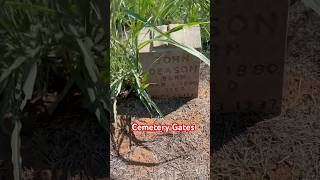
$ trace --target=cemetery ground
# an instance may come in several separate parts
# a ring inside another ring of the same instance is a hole
[[[281,116],[265,118],[254,115],[242,115],[242,117],[231,115],[222,119],[217,119],[213,122],[214,130],[211,131],[214,137],[214,154],[212,158],[211,171],[212,179],[276,179],[280,180],[303,179],[320,179],[320,163],[319,159],[320,149],[320,62],[320,16],[311,10],[307,9],[300,1],[289,8],[288,54],[285,66],[284,97]]]
[[[159,124],[182,123],[192,123],[196,124],[196,130],[192,132],[170,132],[166,133],[144,132],[134,132],[135,138],[131,138],[132,145],[130,149],[130,139],[125,137],[117,150],[111,152],[111,178],[116,179],[170,179],[189,178],[193,179],[198,177],[202,177],[209,180],[210,146],[209,142],[210,134],[210,81],[210,67],[201,62],[200,72],[199,93],[198,98],[192,99],[155,99],[155,101],[164,114],[164,118],[149,118],[150,116],[139,100],[133,97],[129,97],[121,102],[118,107],[119,118],[123,121],[134,121],[139,118],[137,121],[144,124]],[[115,133],[119,144],[120,138],[119,133]]]
[[[210,142],[213,147],[213,157],[211,157],[211,179],[269,179],[274,180],[309,179],[320,179],[320,163],[319,159],[320,149],[320,68],[319,64],[320,54],[320,17],[314,12],[306,8],[301,2],[297,2],[289,11],[288,53],[285,65],[285,74],[282,112],[280,116],[268,117],[251,114],[236,115],[232,114],[226,116],[222,119],[217,118],[211,120],[213,137]],[[145,142],[139,145],[134,145],[129,149],[129,139],[124,139],[119,151],[120,157],[115,152],[111,153],[111,174],[114,179],[193,179],[208,179],[209,143],[206,139],[209,137],[209,94],[204,95],[208,86],[203,86],[203,74],[200,83],[200,97],[190,101],[177,100],[173,101],[157,101],[158,106],[166,113],[165,121],[170,121],[177,118],[187,116],[189,121],[196,121],[203,129],[194,133],[162,134],[136,134],[137,139]],[[148,116],[144,108],[139,106],[137,101],[130,98],[120,105],[121,114],[128,114],[134,116]],[[143,122],[153,122],[155,121],[144,117]],[[205,74],[202,68],[201,72]]]

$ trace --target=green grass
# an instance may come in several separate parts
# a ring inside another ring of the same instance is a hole
[[[209,14],[210,0],[200,0],[196,1],[188,0],[139,0],[135,1],[113,0],[111,3],[111,18],[110,22],[111,38],[111,47],[110,51],[111,65],[111,95],[114,106],[114,114],[116,114],[116,106],[119,94],[124,91],[128,91],[135,94],[139,98],[151,115],[158,116],[162,116],[161,112],[146,92],[148,75],[142,69],[139,59],[139,49],[153,41],[165,41],[182,49],[198,57],[204,62],[209,63],[208,56],[208,44],[210,36],[209,29]],[[185,26],[195,25],[200,23],[201,29],[201,35],[204,49],[201,53],[192,48],[178,43],[170,38],[170,33],[180,30]],[[142,28],[147,28],[152,31],[158,32],[160,35],[146,42],[138,42],[138,34]],[[158,25],[171,24],[183,24],[166,33],[161,32],[157,27]]]

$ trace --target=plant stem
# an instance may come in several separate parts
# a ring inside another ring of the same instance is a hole
[[[14,127],[11,138],[12,157],[13,170],[14,180],[21,180],[22,176],[22,161],[20,153],[21,141],[20,137],[20,133],[22,125],[20,119],[16,118],[15,117],[14,124],[15,124]]]

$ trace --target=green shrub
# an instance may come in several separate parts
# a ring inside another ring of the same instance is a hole
[[[95,113],[101,124],[105,127],[109,117],[105,112],[110,111],[108,87],[101,81],[100,74],[98,67],[103,61],[106,51],[105,35],[102,26],[101,14],[97,1],[82,1],[60,0],[53,1],[47,0],[38,1],[30,0],[0,0],[0,51],[1,55],[0,72],[0,92],[1,104],[7,104],[0,107],[0,121],[8,111],[14,115],[13,119],[15,126],[11,138],[12,152],[12,160],[14,167],[14,175],[15,179],[21,179],[20,135],[21,125],[21,115],[28,101],[36,94],[45,95],[49,90],[51,74],[60,75],[66,79],[66,85],[62,87],[56,101],[49,110],[51,114],[57,106],[65,97],[70,88],[75,84],[79,87],[86,100],[88,109]]]

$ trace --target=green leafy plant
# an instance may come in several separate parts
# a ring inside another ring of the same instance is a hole
[[[7,104],[0,107],[0,122],[7,112],[13,114],[14,129],[11,136],[12,158],[12,162],[14,166],[14,179],[20,179],[22,170],[21,164],[20,149],[21,140],[20,135],[22,114],[28,101],[36,94],[42,96],[49,92],[51,74],[64,77],[66,81],[57,97],[57,101],[48,108],[49,113],[53,113],[58,104],[63,100],[73,85],[77,85],[80,89],[86,100],[86,108],[95,114],[100,123],[105,128],[109,117],[106,113],[111,111],[108,86],[104,84],[100,77],[100,71],[103,60],[106,56],[106,49],[105,34],[102,27],[102,22],[101,13],[97,1],[79,1],[60,0],[54,1],[44,0],[40,1],[24,0],[5,0],[0,2],[0,51],[2,59],[0,65],[0,96],[1,104]]]
[[[311,8],[320,15],[320,1],[316,0],[302,0],[305,4],[307,7]]]
[[[111,96],[113,104],[113,111],[116,115],[117,102],[119,94],[124,91],[134,92],[144,105],[151,115],[163,116],[161,112],[146,92],[146,88],[150,85],[146,84],[147,75],[142,69],[139,58],[139,50],[145,46],[155,41],[163,41],[182,49],[201,59],[205,63],[209,64],[208,58],[203,54],[192,48],[179,43],[170,37],[171,33],[181,30],[186,26],[201,25],[203,42],[209,43],[209,26],[207,21],[209,18],[209,11],[210,1],[206,0],[195,1],[179,0],[158,0],[160,1],[150,0],[127,1],[121,0],[113,0],[111,3],[111,18],[110,22],[111,30],[111,50],[110,54],[111,60]],[[147,29],[150,31],[155,32],[159,35],[149,40],[143,42],[139,42],[139,34],[142,29]],[[157,26],[170,23],[181,24],[181,25],[167,32],[162,32]],[[208,51],[208,48],[203,51]]]

